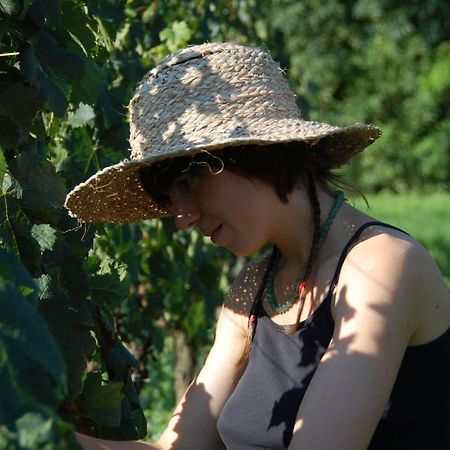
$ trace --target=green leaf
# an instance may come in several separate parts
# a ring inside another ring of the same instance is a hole
[[[40,103],[46,102],[48,107],[61,117],[66,112],[68,100],[70,93],[70,87],[66,80],[56,77],[51,65],[58,65],[58,49],[52,37],[45,32],[41,32],[39,42],[40,46],[36,49],[32,46],[24,47],[23,45],[20,54],[20,64],[21,72],[27,79],[38,91]],[[50,43],[49,48],[46,47],[45,41],[47,36]],[[38,57],[43,59],[42,65]]]
[[[41,277],[34,279],[37,289],[37,295],[40,301],[41,300],[50,299],[51,297],[51,278],[48,274],[43,274]]]
[[[96,302],[102,305],[114,306],[121,302],[128,297],[130,289],[130,283],[128,277],[126,264],[108,257],[104,257],[99,264],[95,274],[91,277],[90,286],[91,298]],[[99,262],[95,260],[97,264]]]
[[[18,440],[20,445],[25,448],[39,448],[39,446],[51,440],[52,436],[52,430],[53,426],[51,418],[46,418],[37,413],[30,412],[17,419],[16,424],[18,431]]]
[[[45,31],[41,31],[38,35],[38,39],[36,49],[36,55],[42,66],[50,68],[55,75],[65,79],[73,81],[80,80],[83,76],[85,65],[85,60],[75,53],[66,49],[62,48],[52,35]]]
[[[23,5],[23,0],[0,0],[0,11],[6,15],[11,16],[15,16],[19,15],[22,9]]]
[[[109,373],[112,379],[117,380],[125,380],[129,376],[130,368],[138,366],[138,361],[128,350],[120,340],[116,340],[112,346],[103,349],[103,355]]]
[[[90,328],[91,317],[88,310],[78,303],[69,298],[56,283],[56,281],[53,277],[50,285],[51,297],[47,299],[41,299],[39,306],[39,311],[46,320],[60,347],[67,365],[71,369],[68,372],[68,386],[67,401],[73,401],[78,396],[82,389],[82,378],[86,370],[88,360],[90,360],[96,349],[95,341],[91,335]]]
[[[123,396],[122,392],[123,382],[117,382],[111,381],[103,384],[101,372],[92,372],[87,375],[82,392],[76,402],[77,412],[80,416],[89,417],[99,424],[111,427],[115,427],[120,424],[121,414],[121,405]]]
[[[15,286],[19,289],[27,288],[27,290],[35,290],[35,286],[32,278],[28,272],[15,256],[0,247],[0,284],[8,283]]]
[[[49,294],[40,299],[38,309],[46,320],[60,347],[70,370],[68,372],[68,400],[74,400],[82,390],[82,378],[85,372],[87,363],[96,350],[96,343],[91,334],[94,324],[89,308],[89,303],[86,299],[88,291],[87,276],[83,271],[80,259],[75,253],[74,248],[68,244],[63,235],[58,234],[58,238],[54,244],[52,250],[44,252],[43,259],[47,274],[52,278],[50,283],[46,280],[42,280]]]
[[[86,57],[90,55],[96,44],[94,34],[91,27],[94,26],[94,20],[87,15],[83,4],[72,1],[63,1],[61,7],[62,16],[61,19],[61,25],[64,30],[66,30],[71,39]]]
[[[39,92],[46,103],[49,109],[59,116],[63,116],[66,112],[68,105],[68,97],[70,94],[69,85],[63,80],[50,76],[45,72],[41,70],[37,76],[37,83],[39,87]]]
[[[76,128],[84,126],[87,124],[92,124],[95,118],[95,113],[92,107],[84,103],[80,103],[78,108],[75,112],[71,119],[68,121],[72,127],[72,128]]]
[[[0,339],[0,391],[2,394],[0,405],[0,424],[4,424],[8,425],[13,423],[20,411],[24,410],[25,406],[29,400],[25,394],[24,396],[14,377],[14,372],[9,366],[9,361],[5,346]],[[1,432],[4,427],[0,425],[0,434]],[[7,448],[0,446],[0,448]]]
[[[39,27],[60,28],[61,19],[60,4],[59,0],[34,0],[28,12],[29,16],[36,26],[37,25]]]
[[[63,449],[68,450],[80,450],[79,446],[75,441],[75,437],[73,434],[73,425],[61,420],[56,411],[37,405],[27,405],[22,414],[15,422],[12,428],[16,433],[10,433],[8,437],[9,447],[0,447],[12,450],[59,450]]]
[[[38,225],[32,225],[31,232],[32,236],[36,239],[42,252],[46,250],[51,250],[57,238],[56,234],[56,230],[47,224],[42,224]]]
[[[45,222],[55,216],[54,210],[62,208],[66,194],[65,181],[56,173],[52,164],[42,157],[46,154],[46,147],[41,143],[32,142],[29,147],[18,156],[10,165],[11,172],[22,188],[22,195],[19,201],[23,208],[36,214]]]
[[[65,390],[66,382],[65,365],[61,354],[47,325],[35,309],[12,285],[2,285],[0,289],[0,341],[6,352],[6,361],[11,380],[14,380],[14,386],[9,387],[16,391],[19,397],[25,394],[46,405],[56,405]],[[12,420],[18,411],[6,411],[8,421]]]
[[[32,120],[35,115],[39,105],[39,102],[36,90],[21,81],[11,82],[10,77],[3,76],[0,72],[0,145],[4,148],[10,148],[16,146],[22,142],[27,138],[31,126]]]
[[[10,220],[10,226],[17,244],[18,254],[20,257],[22,263],[33,276],[38,273],[40,273],[42,261],[42,257],[38,242],[32,236],[29,222],[21,214],[20,217],[14,215]]]
[[[92,105],[96,103],[100,93],[100,89],[105,78],[104,71],[101,70],[95,62],[90,59],[85,59],[85,69],[81,78],[72,84],[71,102],[77,104],[81,103],[81,102]]]
[[[174,21],[170,26],[162,30],[159,35],[161,40],[167,45],[168,49],[172,52],[183,47],[188,43],[192,36],[192,32],[185,21]]]
[[[97,38],[98,40],[106,49],[109,53],[113,48],[112,39],[108,32],[108,29],[107,24],[102,21],[101,18],[96,16],[95,18],[97,22],[97,32],[98,30]]]

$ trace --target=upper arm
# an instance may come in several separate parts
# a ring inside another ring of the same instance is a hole
[[[158,443],[163,449],[204,449],[210,450],[224,448],[217,431],[217,420],[225,403],[233,391],[245,366],[242,361],[247,341],[247,326],[248,316],[258,283],[261,261],[252,261],[243,270],[234,283],[224,302],[217,323],[214,343],[202,368],[198,375],[191,384],[175,410],[169,423]]]
[[[345,263],[336,292],[335,313],[335,328],[331,342],[307,390],[299,410],[290,449],[319,450],[329,448],[336,450],[360,450],[367,447],[386,406],[406,348],[417,326],[413,279],[415,253],[414,246],[407,242],[400,242],[390,237],[380,237],[352,251]]]
[[[205,449],[209,450],[223,448],[216,426],[217,421],[224,404],[234,388],[239,376],[237,363],[243,348],[244,339],[239,325],[236,321],[232,312],[223,307],[220,313],[216,330],[216,335],[214,343],[202,368],[190,385],[173,413],[168,426],[157,443],[164,449]]]

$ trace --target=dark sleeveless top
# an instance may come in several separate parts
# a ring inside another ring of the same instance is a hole
[[[331,312],[331,299],[343,264],[349,250],[358,239],[364,229],[373,225],[396,228],[379,222],[371,222],[362,226],[351,239],[342,252],[329,291],[321,304],[306,321],[301,322],[299,330],[293,334],[287,334],[262,311],[258,313],[257,326],[247,367],[220,415],[217,426],[223,441],[229,450],[286,449],[292,437],[293,429],[300,404],[315,371],[330,342],[335,327]],[[443,335],[424,345],[413,346],[406,349],[388,404],[369,445],[368,450],[450,450],[450,327]]]

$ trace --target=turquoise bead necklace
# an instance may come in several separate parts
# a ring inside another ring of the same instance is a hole
[[[313,261],[311,261],[313,251],[311,252],[307,260],[301,269],[300,274],[295,284],[295,288],[287,300],[280,304],[277,302],[274,288],[274,283],[275,277],[281,265],[281,254],[277,248],[275,258],[275,259],[271,269],[267,275],[267,280],[266,289],[268,301],[271,310],[276,313],[282,313],[288,310],[299,299],[304,301],[304,294],[302,297],[302,293],[305,293],[307,281],[305,278],[307,276],[306,271]],[[317,249],[320,249],[327,236],[333,222],[338,212],[344,201],[344,194],[342,191],[338,191],[335,201],[326,218],[325,222],[321,228],[317,244]]]

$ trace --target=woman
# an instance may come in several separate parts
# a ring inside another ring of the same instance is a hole
[[[182,399],[157,445],[140,442],[112,442],[77,435],[84,448],[235,449],[296,449],[305,450],[418,449],[437,450],[450,448],[450,297],[438,269],[424,249],[406,233],[377,221],[346,204],[342,193],[332,189],[333,170],[372,143],[381,134],[376,127],[358,124],[342,128],[303,120],[280,69],[266,52],[232,44],[205,44],[183,50],[165,59],[142,80],[131,102],[131,160],[106,168],[73,190],[66,202],[71,214],[83,221],[129,222],[147,218],[174,215],[178,229],[196,228],[213,242],[237,255],[250,256],[269,243],[273,248],[250,262],[237,278],[225,300],[218,322],[214,344],[204,365]]]

